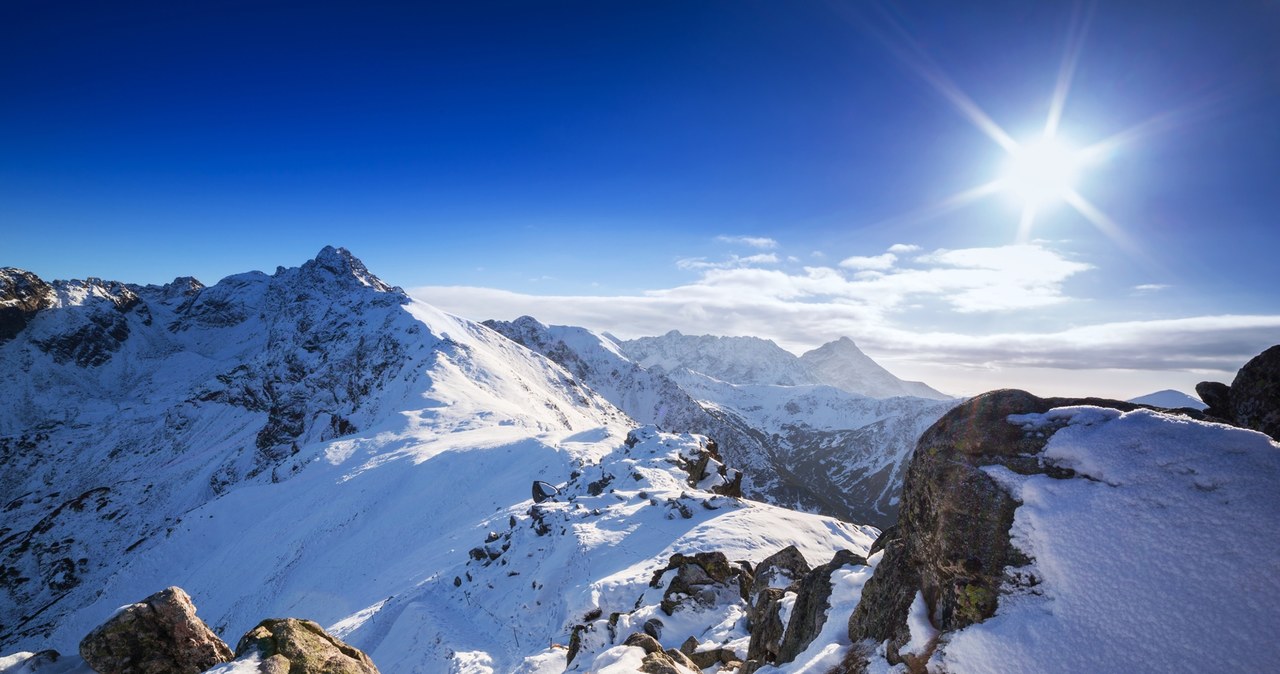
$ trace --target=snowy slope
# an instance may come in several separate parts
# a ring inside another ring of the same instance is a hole
[[[414,301],[379,281],[346,251],[328,248],[301,268],[237,275],[207,288],[187,279],[159,288],[90,281],[47,284],[54,295],[0,346],[0,377],[24,399],[0,416],[6,465],[5,514],[0,546],[6,569],[0,654],[55,648],[73,654],[80,638],[120,606],[172,584],[187,589],[207,623],[231,643],[263,617],[288,615],[312,618],[370,654],[385,673],[563,671],[572,630],[597,610],[636,630],[661,601],[648,582],[672,554],[713,551],[752,562],[794,544],[816,565],[843,547],[865,554],[877,530],[717,494],[735,473],[711,459],[707,473],[693,480],[691,466],[710,452],[702,437],[632,429],[634,422],[564,369],[489,329]],[[739,601],[672,621],[663,642],[693,635],[733,648],[745,645],[744,626],[727,618],[746,610]],[[583,640],[578,669],[616,645],[598,629]],[[529,485],[543,479],[562,488],[556,500],[533,506]],[[68,655],[59,666],[75,672],[76,658]]]
[[[796,357],[769,340],[753,337],[690,336],[674,330],[662,336],[642,338],[621,342],[622,350],[643,367],[663,371],[687,369],[724,381],[742,384],[763,385],[804,385],[821,383]]]
[[[208,289],[187,278],[162,287],[139,287],[93,280],[47,283],[49,302],[0,347],[0,383],[16,403],[0,407],[0,451],[7,469],[0,478],[4,518],[0,531],[0,644],[31,643],[96,596],[102,581],[128,559],[171,534],[187,512],[233,490],[287,481],[314,462],[328,440],[414,421],[442,434],[495,425],[523,429],[524,434],[630,424],[617,409],[582,387],[562,369],[481,326],[440,313],[383,284],[345,251],[326,248],[314,261],[269,275],[256,272],[233,276]]]
[[[907,396],[939,400],[950,398],[921,382],[900,380],[861,351],[851,339],[844,337],[801,355],[800,360],[819,382],[856,394],[879,398]]]
[[[648,370],[629,358],[615,341],[582,328],[544,325],[527,316],[512,322],[488,321],[486,325],[551,358],[638,421],[658,424],[669,430],[704,433],[716,440],[728,462],[748,474],[744,489],[749,496],[854,521],[884,526],[893,523],[903,467],[920,433],[955,403],[950,400],[938,401],[907,397],[877,400],[823,385],[776,386],[731,384],[682,368],[662,369],[676,361],[654,361]],[[714,352],[704,356],[685,354],[684,359],[728,363],[734,347],[744,347],[749,353],[736,356],[741,366],[730,368],[735,373],[764,372],[771,368],[742,366],[756,350],[777,356],[773,343],[758,339],[681,338],[674,340],[693,349],[708,347]],[[669,345],[670,335],[646,343]],[[788,353],[781,362],[796,362]]]
[[[821,511],[883,527],[895,522],[899,495],[907,464],[920,434],[959,401],[901,397],[881,399],[858,396],[830,386],[756,386],[727,383],[687,370],[669,373],[672,379],[706,406],[728,416],[737,417],[769,437],[770,457],[784,484],[794,485],[797,491],[818,502]],[[804,500],[790,505],[804,507],[809,504]]]
[[[1206,409],[1207,405],[1197,398],[1177,390],[1167,389],[1130,399],[1129,402],[1148,405],[1170,409],[1187,408],[1202,410]]]

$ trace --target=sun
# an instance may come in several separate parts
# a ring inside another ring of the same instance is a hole
[[[1001,189],[1020,209],[1040,211],[1066,200],[1073,194],[1084,163],[1082,153],[1060,138],[1046,136],[1015,146],[1010,149],[1002,167],[998,180]]]

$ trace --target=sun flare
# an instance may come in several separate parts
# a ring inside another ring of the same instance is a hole
[[[1061,139],[1050,137],[1043,137],[1012,148],[1001,170],[1000,181],[1003,191],[1011,197],[1020,208],[1040,210],[1068,199],[1074,189],[1084,163],[1080,152]]]

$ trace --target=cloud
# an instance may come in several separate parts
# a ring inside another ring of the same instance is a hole
[[[855,256],[847,257],[838,264],[841,267],[853,269],[886,270],[892,268],[897,259],[896,255],[892,253],[885,253],[877,256]]]
[[[704,257],[682,258],[676,260],[676,266],[681,269],[692,270],[727,269],[757,265],[774,264],[778,263],[778,257],[770,252],[743,257],[736,255],[731,255],[728,259],[717,262],[713,262]]]
[[[898,254],[906,254],[920,251],[921,250],[920,246],[912,244],[895,244],[889,247],[888,252]]]
[[[1079,312],[1066,313],[1055,307],[1080,300],[1064,293],[1063,282],[1093,268],[1035,243],[1026,245],[934,251],[917,257],[908,268],[844,270],[821,265],[794,270],[753,266],[743,257],[716,264],[697,259],[685,263],[700,276],[690,283],[623,296],[541,296],[487,288],[440,286],[412,289],[411,294],[445,310],[474,319],[512,319],[528,313],[549,324],[579,325],[629,338],[666,333],[673,328],[691,334],[746,335],[765,337],[798,352],[847,335],[872,354],[900,363],[919,363],[956,372],[1008,368],[1193,370],[1219,372],[1232,371],[1277,339],[1280,315],[1222,315],[1088,324]],[[1017,311],[1008,323],[972,318]],[[921,305],[930,308],[929,323],[912,323]],[[1038,326],[1038,330],[1021,329],[991,330],[990,325]],[[960,325],[982,325],[964,332]]]
[[[1164,290],[1170,287],[1168,284],[1142,284],[1133,287],[1132,289],[1135,294],[1148,294]]]
[[[717,241],[725,243],[744,245],[755,248],[762,249],[772,249],[778,247],[778,242],[772,238],[764,237],[742,236],[734,236],[722,235],[715,237]]]

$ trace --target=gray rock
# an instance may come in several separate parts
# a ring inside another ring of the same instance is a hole
[[[1042,462],[1039,456],[1050,433],[1028,433],[1006,420],[1010,414],[1040,413],[1068,405],[1093,405],[1129,411],[1140,407],[1131,403],[1101,399],[1042,399],[1019,390],[999,390],[980,395],[951,410],[923,434],[917,445],[905,479],[896,537],[883,543],[884,554],[849,621],[849,637],[854,644],[888,642],[887,654],[891,663],[902,662],[897,650],[910,639],[906,616],[916,594],[921,591],[938,628],[946,633],[989,618],[995,611],[1005,566],[1022,566],[1029,560],[1010,543],[1009,531],[1017,503],[981,467],[1000,464],[1017,473],[1069,477],[1074,473]]]
[[[198,674],[233,657],[230,648],[199,619],[191,599],[180,587],[170,587],[122,609],[83,639],[79,646],[80,657],[98,674]]]
[[[811,571],[811,567],[795,545],[791,545],[769,556],[757,566],[750,596],[755,597],[766,587],[785,588],[802,579]]]
[[[778,662],[778,655],[786,628],[780,617],[781,602],[786,594],[784,590],[777,588],[765,588],[757,595],[756,603],[752,608],[750,617],[752,628],[747,654],[748,662],[757,662],[763,664]]]
[[[1265,433],[1280,442],[1280,344],[1271,347],[1252,359],[1239,370],[1230,388],[1230,404],[1233,417],[1238,425]]]
[[[236,648],[237,660],[247,659],[256,653],[261,659],[258,671],[262,674],[368,674],[379,674],[377,668],[366,654],[330,635],[321,627],[312,621],[293,618],[264,620],[242,637]]]
[[[1205,381],[1198,383],[1195,387],[1196,393],[1207,406],[1205,414],[1225,420],[1232,420],[1234,417],[1231,410],[1230,387],[1222,382]]]

